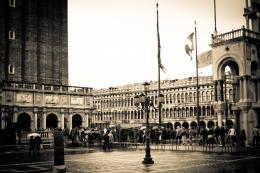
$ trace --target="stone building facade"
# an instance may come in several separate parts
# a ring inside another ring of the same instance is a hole
[[[15,131],[19,130],[30,131],[37,129],[58,128],[71,128],[79,126],[88,126],[88,122],[93,108],[93,99],[92,88],[84,87],[68,86],[68,43],[67,0],[1,0],[0,3],[0,65],[0,116],[1,120],[0,127],[3,130]]]
[[[93,90],[94,98],[94,106],[96,110],[92,120],[92,125],[99,127],[107,127],[120,124],[121,127],[140,127],[145,124],[146,116],[145,118],[143,110],[139,110],[134,104],[134,97],[144,91],[142,83],[136,83],[113,88]],[[165,125],[171,126],[175,128],[178,126],[182,126],[186,127],[197,126],[197,104],[196,100],[197,96],[196,91],[196,78],[194,77],[184,79],[168,80],[161,81],[161,92],[164,96],[164,103],[162,107],[162,123]],[[210,75],[205,77],[199,77],[199,104],[200,126],[209,127],[218,125],[217,118],[213,105],[214,99],[214,90],[212,78]],[[149,113],[150,115],[150,123],[158,125],[159,121],[158,110],[156,109],[158,92],[158,82],[154,81],[151,81],[149,87],[148,96],[152,101],[156,108],[151,108]],[[230,107],[233,103],[233,90],[232,85],[227,84],[225,88],[226,97],[226,117],[222,122],[223,125],[231,125],[235,124],[234,114]]]
[[[0,57],[1,66],[0,77],[0,81],[8,80],[11,81],[35,83],[58,85],[68,85],[68,42],[67,19],[67,0],[0,0],[0,7]]]

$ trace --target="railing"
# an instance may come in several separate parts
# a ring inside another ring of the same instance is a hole
[[[238,38],[247,37],[254,39],[260,40],[260,33],[256,32],[246,29],[243,26],[243,28],[222,34],[216,35],[217,36],[212,35],[212,44],[220,43],[223,42],[234,39]]]
[[[53,133],[52,131],[37,131],[34,133],[36,133],[40,134],[41,140],[42,138],[42,143],[45,144],[52,144],[54,140]],[[28,135],[34,132],[21,132],[21,144],[28,144],[29,142],[29,137]],[[16,140],[18,144],[19,139],[18,136],[16,139]]]
[[[49,91],[60,92],[77,93],[88,94],[92,94],[92,88],[84,87],[66,86],[54,85],[40,84],[28,83],[18,82],[8,81],[4,81],[3,83],[3,87],[8,88],[14,88],[28,90],[34,90]]]

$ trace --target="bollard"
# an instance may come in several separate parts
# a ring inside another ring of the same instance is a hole
[[[54,162],[53,173],[65,173],[66,171],[66,167],[64,163],[64,133],[61,131],[55,131],[54,134]]]

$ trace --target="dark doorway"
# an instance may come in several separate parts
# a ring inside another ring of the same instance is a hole
[[[82,126],[82,118],[79,114],[75,114],[74,116],[73,114],[72,121],[72,128],[78,127]]]
[[[48,116],[47,114],[46,121],[46,128],[52,128],[50,129],[54,128],[57,128],[58,127],[58,123],[57,116],[54,114],[49,114]]]
[[[31,123],[31,119],[30,115],[26,114],[28,113],[23,113],[19,115],[18,114],[17,121],[17,130],[20,131],[20,130],[27,131],[31,131],[31,126],[30,128]]]

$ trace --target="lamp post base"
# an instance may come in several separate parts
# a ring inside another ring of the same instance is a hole
[[[154,162],[151,157],[145,157],[142,163],[145,164],[154,164]]]

